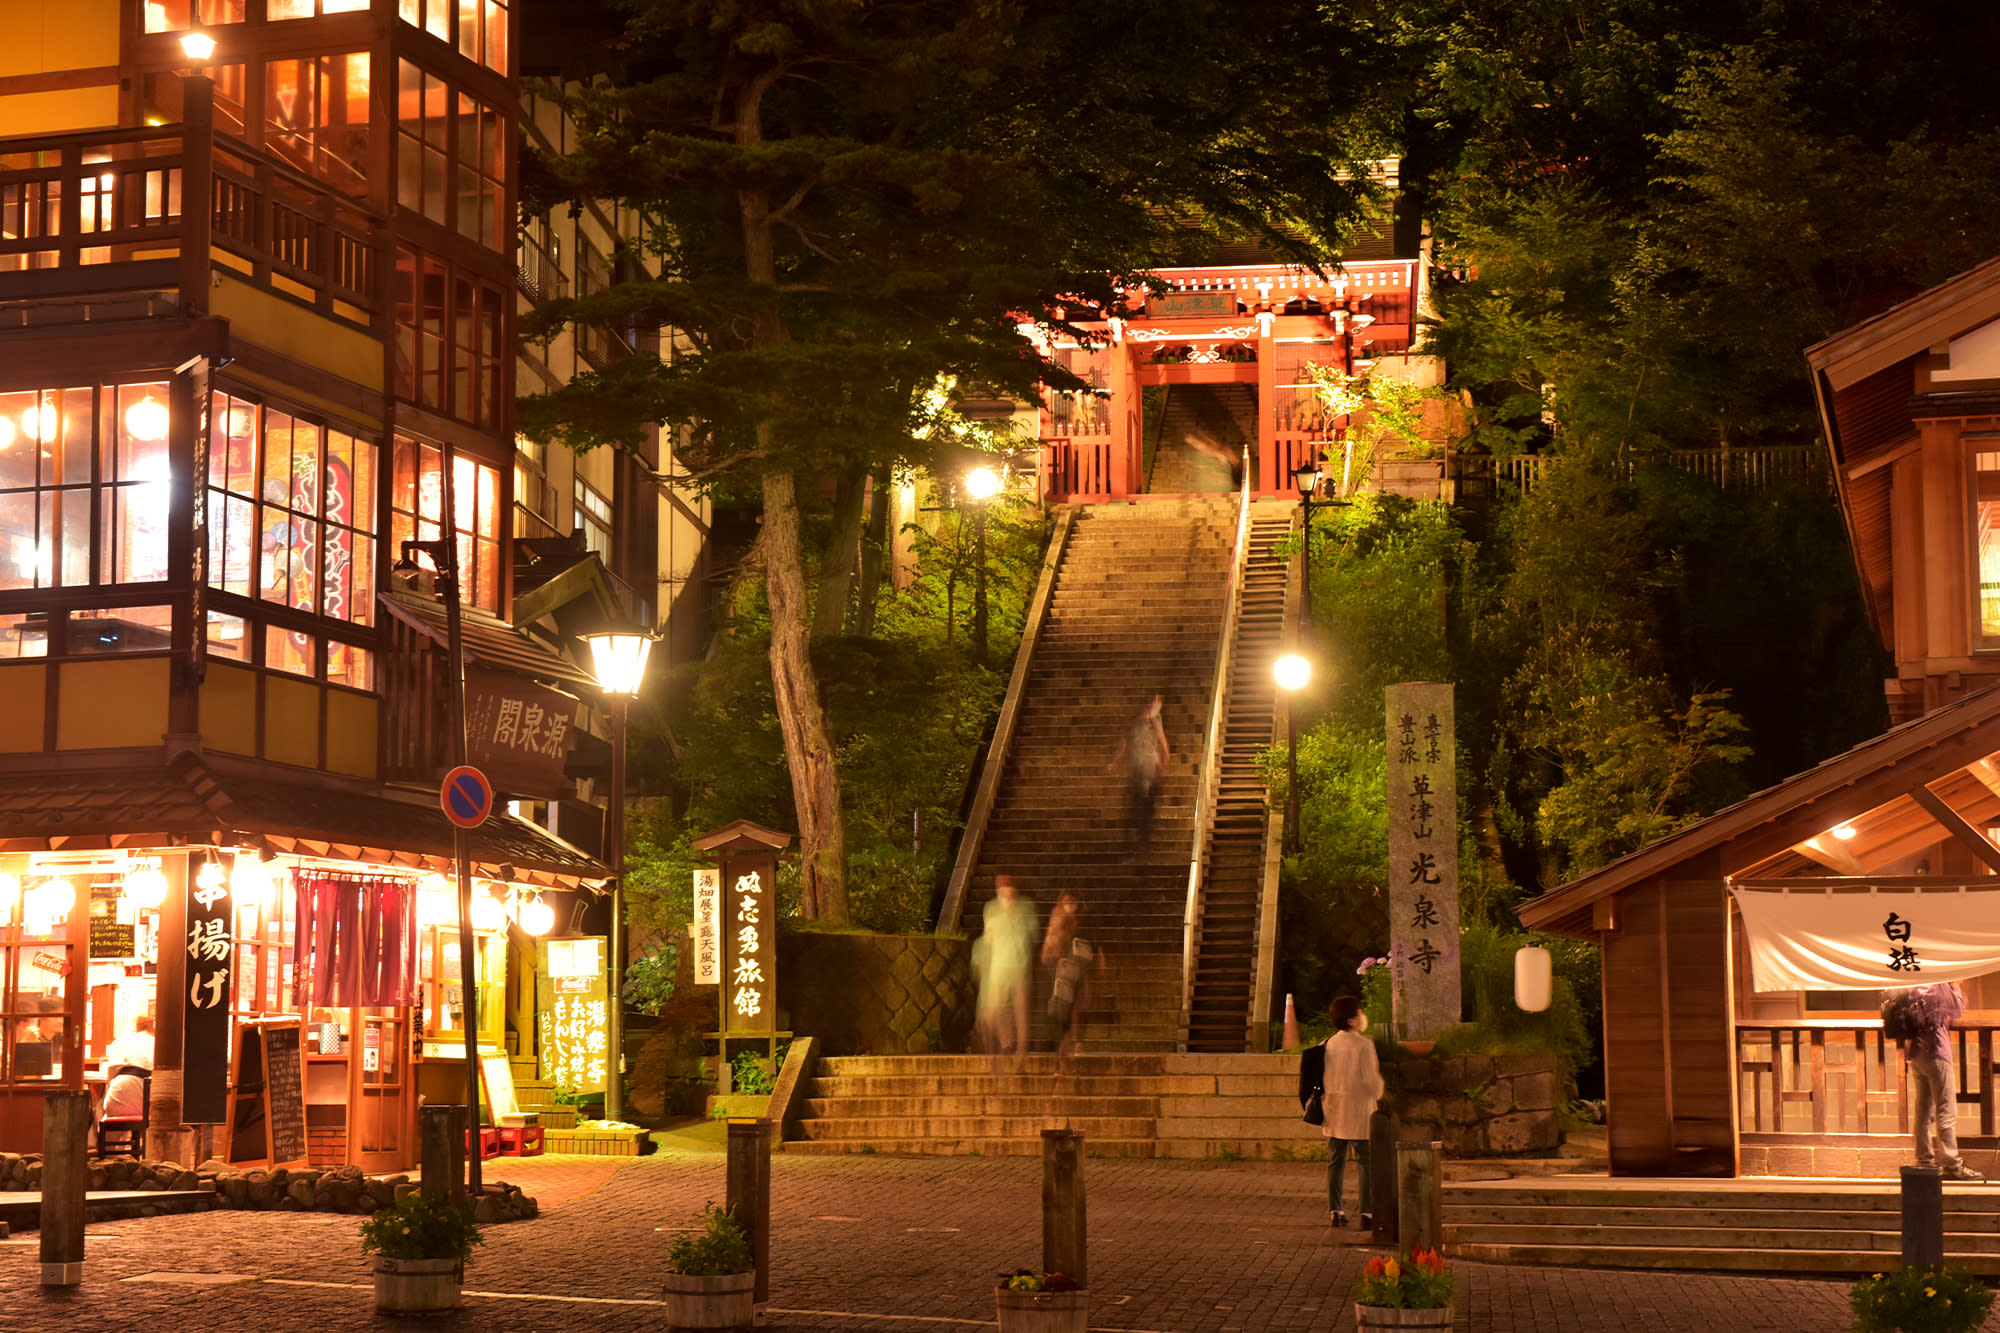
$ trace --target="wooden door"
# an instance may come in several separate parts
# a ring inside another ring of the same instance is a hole
[[[414,1082],[410,1061],[409,1011],[392,1008],[365,1008],[354,1011],[356,1041],[350,1052],[350,1086],[347,1161],[373,1173],[404,1170],[416,1163]]]

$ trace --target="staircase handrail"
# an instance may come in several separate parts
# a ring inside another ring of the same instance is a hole
[[[1284,814],[1267,800],[1265,839],[1257,906],[1253,979],[1246,1020],[1251,1051],[1269,1052],[1271,1044],[1271,1013],[1259,1010],[1272,1002],[1276,966],[1279,896],[1282,873]],[[1303,544],[1293,558],[1286,584],[1283,614],[1286,642],[1299,642],[1302,579],[1311,576]],[[1296,698],[1286,697],[1283,707],[1295,707]]]
[[[1025,621],[1010,680],[980,774],[979,785],[960,842],[958,852],[934,934],[945,936],[956,932],[977,862],[1025,695],[1026,682],[1038,640],[1052,604],[1054,583],[1073,527],[1076,510],[1072,504],[1057,508],[1056,520]]]
[[[1177,1045],[1181,1051],[1187,1049],[1195,980],[1201,896],[1209,837],[1213,820],[1220,765],[1220,736],[1228,695],[1246,561],[1251,484],[1251,463],[1247,443],[1241,459],[1243,480],[1238,495],[1237,532],[1226,591],[1225,616],[1216,651],[1201,770],[1197,785],[1197,798],[1183,927],[1183,986]]]

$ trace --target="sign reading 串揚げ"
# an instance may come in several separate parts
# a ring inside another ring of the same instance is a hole
[[[776,968],[775,887],[776,857],[768,855],[726,857],[721,872],[721,931],[723,951],[720,981],[724,1032],[735,1034],[768,1033],[776,1030],[775,982]]]
[[[722,975],[721,919],[722,911],[721,871],[713,868],[698,868],[693,871],[693,910],[694,982],[699,985],[719,985]]]
[[[1461,1007],[1455,729],[1451,684],[1416,682],[1390,685],[1386,691],[1390,946],[1396,1035],[1403,1039],[1427,1039],[1460,1021]]]
[[[217,861],[211,860],[201,867],[194,884],[176,883],[170,891],[187,893],[185,950],[187,987],[183,1000],[183,1122],[190,1124],[221,1124],[227,1119],[232,980],[234,952],[230,890]]]

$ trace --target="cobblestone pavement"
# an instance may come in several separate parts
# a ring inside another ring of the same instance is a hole
[[[778,1157],[773,1160],[773,1274],[769,1328],[837,1333],[940,1333],[991,1326],[993,1275],[1039,1259],[1039,1160],[994,1158]],[[1131,1333],[1314,1333],[1353,1326],[1346,1297],[1368,1250],[1332,1239],[1324,1215],[1323,1167],[1310,1164],[1090,1160],[1087,1167],[1093,1328]],[[398,1325],[374,1316],[353,1216],[220,1212],[94,1224],[83,1287],[65,1295],[41,1292],[33,1234],[0,1243],[0,1330],[145,1329],[152,1333],[278,1329],[384,1329]],[[488,1173],[548,1196],[541,1220],[493,1227],[467,1277],[466,1310],[410,1327],[511,1330],[664,1329],[656,1282],[670,1237],[725,1191],[722,1155],[675,1152],[622,1163],[569,1157],[492,1163]],[[1462,1265],[1458,1329],[1504,1333],[1657,1330],[1667,1333],[1840,1330],[1847,1327],[1845,1282]]]

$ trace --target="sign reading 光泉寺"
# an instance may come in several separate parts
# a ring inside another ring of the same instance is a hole
[[[719,985],[722,975],[721,921],[722,905],[721,871],[713,868],[698,868],[693,871],[693,921],[691,930],[694,953],[694,982],[699,985]]]
[[[776,1029],[775,987],[776,961],[775,883],[776,857],[767,856],[726,857],[721,873],[721,935],[724,948],[720,980],[724,1031],[732,1034],[769,1033]]]
[[[1461,1012],[1455,727],[1453,713],[1453,687],[1447,683],[1414,682],[1389,685],[1386,690],[1390,951],[1393,985],[1395,1035],[1402,1039],[1427,1039],[1460,1021]]]

